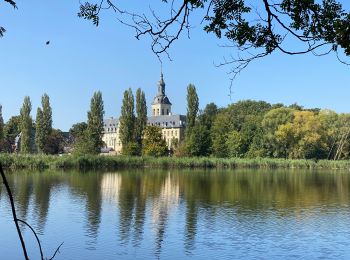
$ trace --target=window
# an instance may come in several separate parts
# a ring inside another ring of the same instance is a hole
[[[160,112],[158,108],[157,110],[157,114],[158,116]]]
[[[167,115],[169,115],[169,109],[167,109]]]
[[[162,109],[162,115],[164,115],[164,109]]]

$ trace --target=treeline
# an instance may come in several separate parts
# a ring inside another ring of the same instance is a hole
[[[50,103],[50,99],[48,95],[44,94],[41,99],[41,107],[38,107],[35,122],[31,116],[32,106],[30,97],[26,96],[24,99],[23,104],[20,110],[20,115],[12,116],[5,125],[2,114],[2,107],[0,104],[0,152],[9,152],[7,153],[19,152],[23,154],[37,153],[48,154],[56,154],[63,150],[64,136],[62,132],[58,129],[52,129],[52,109]]]
[[[187,132],[185,142],[179,146],[175,154],[179,156],[209,156],[227,158],[271,158],[306,159],[332,159],[337,160],[350,158],[350,114],[338,114],[330,110],[306,109],[296,104],[289,106],[278,104],[273,105],[263,101],[243,100],[220,109],[212,102],[196,115],[195,123],[188,121],[191,130]]]
[[[69,133],[65,133],[58,129],[53,129],[52,124],[52,109],[50,103],[50,99],[48,95],[44,94],[41,99],[41,107],[38,107],[35,120],[31,117],[32,107],[30,97],[26,96],[24,99],[23,104],[20,110],[20,115],[11,117],[5,125],[2,114],[2,107],[0,104],[0,152],[28,154],[57,154],[67,152],[74,152],[78,154],[99,154],[104,144],[102,143],[104,109],[101,91],[94,93],[91,100],[90,109],[87,114],[87,123],[79,123],[77,127],[71,129]]]
[[[124,92],[119,124],[119,134],[122,145],[122,154],[134,156],[165,156],[172,155],[180,157],[254,158],[316,159],[346,160],[350,158],[350,114],[339,114],[329,110],[311,109],[306,109],[296,104],[289,106],[281,104],[272,104],[262,101],[244,100],[229,105],[223,108],[219,108],[213,103],[207,104],[203,110],[199,110],[199,100],[195,86],[190,84],[187,88],[187,118],[185,132],[185,138],[179,143],[174,141],[170,152],[163,137],[160,127],[147,125],[147,106],[144,92],[140,89],[136,90],[136,103],[131,88]],[[25,154],[31,153],[52,154],[63,152],[64,147],[68,147],[70,152],[80,155],[91,154],[99,154],[105,145],[102,140],[104,128],[104,106],[101,92],[97,91],[93,95],[87,115],[87,122],[78,123],[72,126],[68,134],[52,128],[52,111],[48,95],[43,95],[41,105],[37,110],[35,122],[31,117],[32,104],[29,97],[25,97],[19,116],[12,116],[5,125],[2,115],[2,109],[0,105],[0,151],[10,153],[15,151]]]

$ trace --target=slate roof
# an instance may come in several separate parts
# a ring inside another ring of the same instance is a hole
[[[154,99],[152,104],[154,105],[157,104],[165,104],[172,105],[168,98],[164,93],[164,95],[162,94],[158,94]]]
[[[112,118],[114,117],[110,118],[104,119],[104,132],[115,132],[118,127],[119,122],[119,118]]]
[[[180,128],[185,127],[186,123],[186,116],[182,115],[161,115],[159,116],[154,116],[148,117],[148,124],[152,125],[156,125],[161,127],[164,128]]]

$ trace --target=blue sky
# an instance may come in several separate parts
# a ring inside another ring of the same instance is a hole
[[[30,95],[33,106],[32,115],[34,119],[36,109],[40,104],[41,94],[46,93],[50,96],[53,109],[54,127],[67,130],[76,122],[85,121],[91,97],[94,91],[102,91],[105,107],[106,117],[119,116],[123,91],[130,87],[135,90],[140,87],[145,91],[149,108],[155,92],[160,73],[160,63],[150,49],[150,41],[146,38],[137,41],[131,29],[118,23],[112,15],[104,15],[98,28],[94,27],[91,23],[78,18],[79,1],[70,0],[54,1],[32,0],[34,1],[18,1],[19,10],[15,10],[1,2],[0,7],[0,24],[7,29],[6,36],[0,40],[1,65],[0,102],[3,106],[3,114],[6,121],[13,115],[18,115],[24,96]],[[194,17],[194,27],[191,33],[191,40],[184,36],[172,46],[170,52],[173,62],[164,59],[163,69],[167,93],[173,105],[173,113],[186,113],[186,88],[189,83],[195,84],[199,95],[201,108],[211,101],[222,107],[241,99],[264,100],[273,103],[281,102],[288,105],[296,102],[306,107],[316,107],[332,109],[338,112],[350,112],[350,92],[349,88],[350,76],[350,67],[340,64],[333,55],[321,58],[310,55],[288,57],[278,53],[252,63],[233,83],[231,99],[229,95],[229,78],[226,74],[230,67],[215,68],[214,64],[220,62],[222,57],[237,53],[235,49],[224,49],[217,46],[221,43],[213,36],[205,33]],[[138,1],[134,0],[129,2],[127,7],[137,11],[145,7]],[[44,45],[47,40],[51,42],[48,46]]]

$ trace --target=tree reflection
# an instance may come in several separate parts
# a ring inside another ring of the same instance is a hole
[[[304,213],[316,207],[323,208],[332,205],[348,205],[350,198],[350,177],[349,173],[333,172],[292,171],[268,170],[261,171],[253,170],[217,171],[187,170],[183,171],[173,170],[169,172],[158,170],[146,170],[121,171],[117,173],[79,172],[71,172],[29,173],[21,172],[9,175],[9,182],[14,191],[19,217],[24,219],[28,218],[28,212],[33,212],[33,218],[38,221],[38,229],[43,232],[50,212],[54,207],[52,198],[54,194],[67,191],[74,202],[72,205],[82,205],[83,220],[86,243],[90,249],[95,249],[99,242],[97,238],[112,239],[115,243],[119,240],[123,248],[129,247],[142,249],[145,244],[152,243],[151,249],[155,256],[160,257],[168,240],[174,238],[169,236],[180,232],[182,249],[189,254],[197,249],[198,237],[203,235],[202,231],[211,234],[221,223],[230,223],[251,216],[268,217],[272,210],[278,216],[299,216],[302,209]],[[100,229],[102,218],[102,208],[105,202],[112,202],[111,211],[103,211],[120,221],[115,225],[117,229],[117,236],[106,238]],[[145,234],[151,233],[151,240],[147,242]],[[173,221],[184,224],[176,226]],[[3,191],[0,186],[1,199]]]

